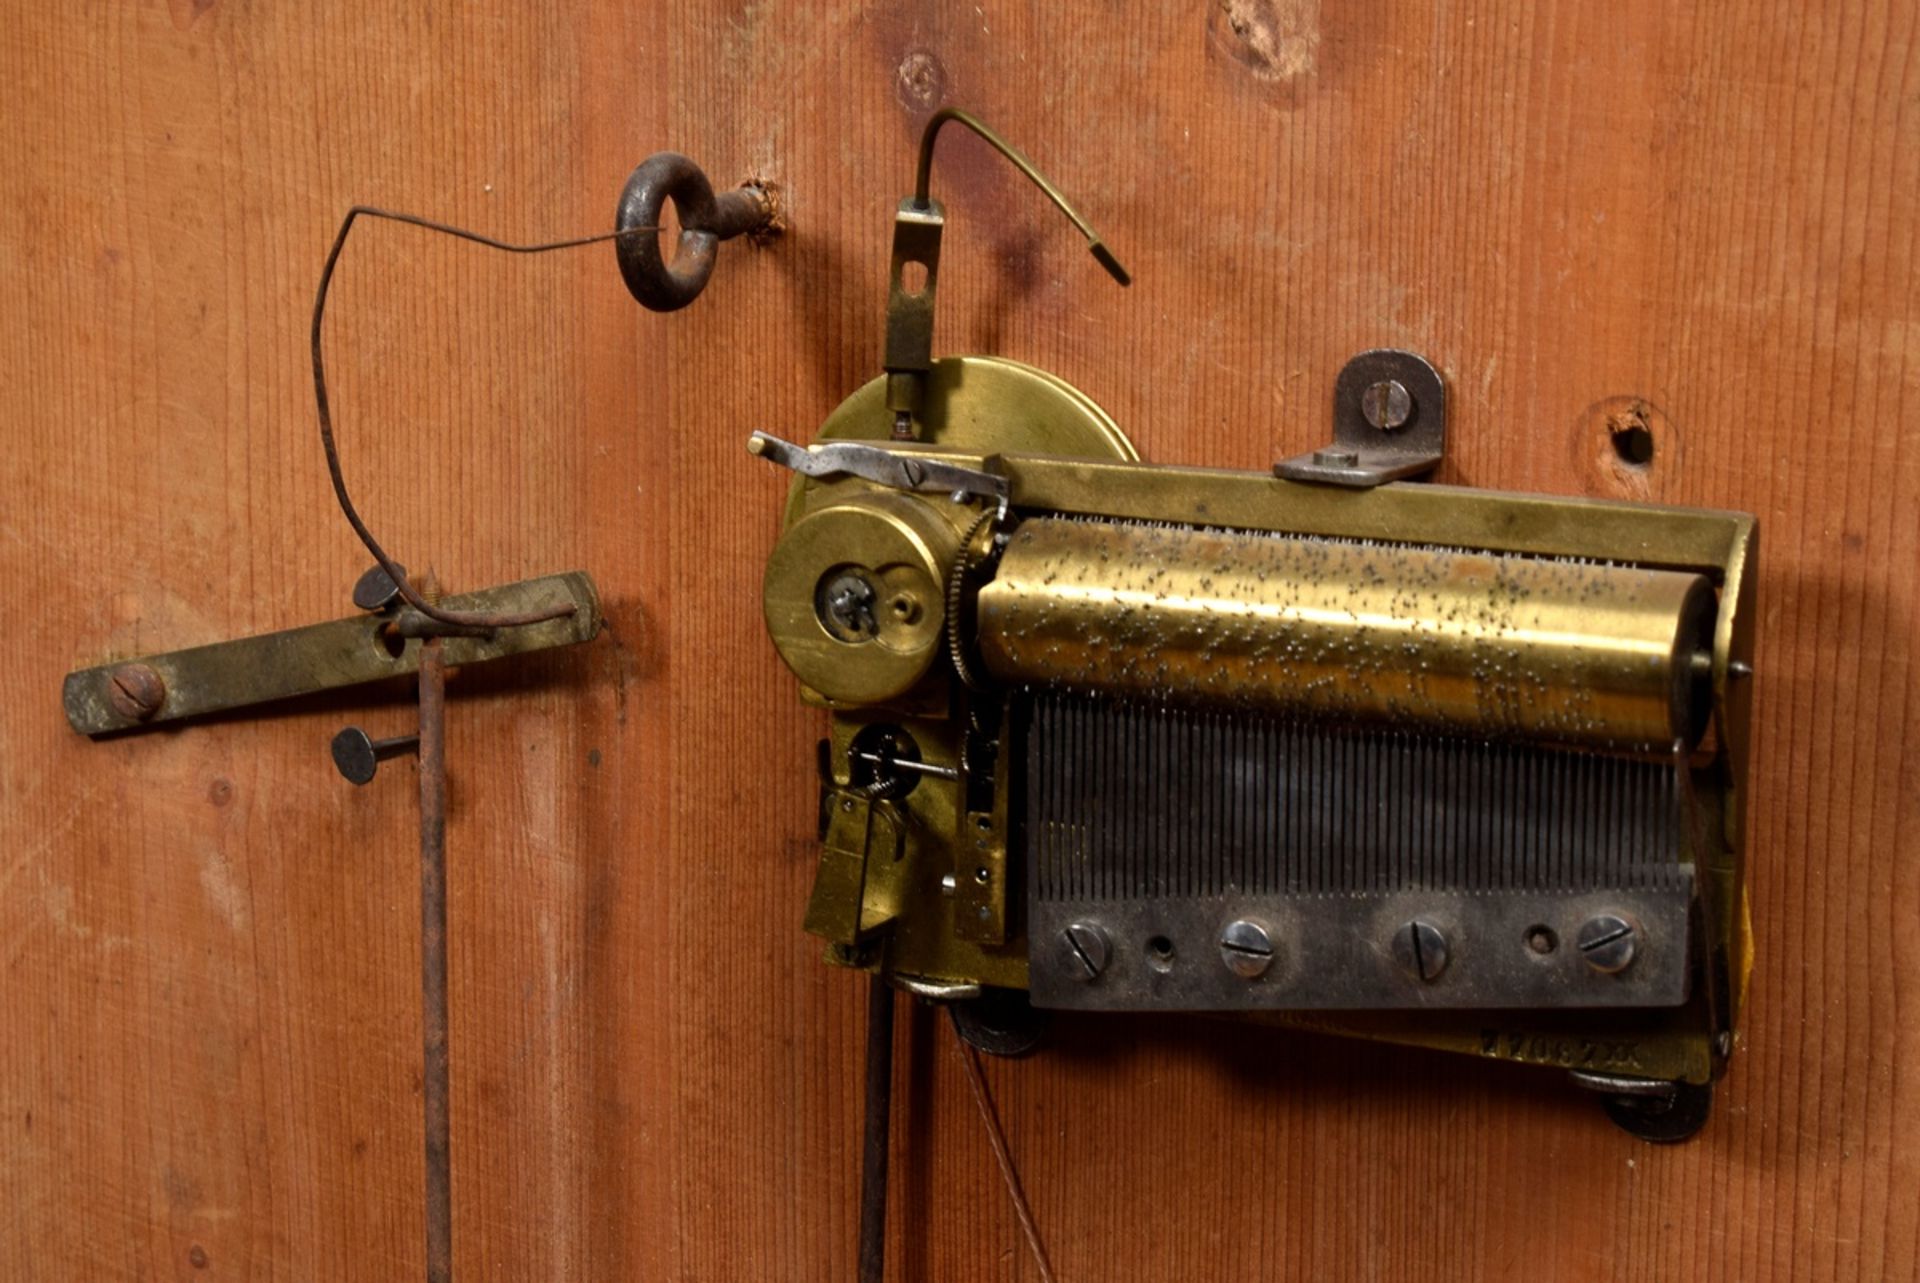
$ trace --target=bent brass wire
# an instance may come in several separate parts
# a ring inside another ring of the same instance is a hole
[[[935,112],[926,125],[919,150],[916,174],[914,202],[922,210],[929,208],[931,174],[936,139],[947,122],[960,123],[986,141],[1049,199],[1074,225],[1087,240],[1089,250],[1102,267],[1123,287],[1131,284],[1131,276],[1089,222],[1074,208],[1059,189],[1020,151],[972,114],[960,108],[948,107]]]

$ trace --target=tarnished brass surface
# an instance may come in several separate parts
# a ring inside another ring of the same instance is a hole
[[[926,759],[941,766],[958,766],[957,727],[945,720],[843,713],[834,716],[829,741],[834,781],[827,798],[838,814],[829,814],[829,832],[872,834],[858,865],[850,856],[855,842],[830,836],[808,908],[806,927],[836,946],[829,959],[922,981],[1023,988],[1027,985],[1026,944],[1017,934],[1003,944],[975,926],[963,931],[955,911],[956,899],[942,890],[944,876],[971,877],[983,866],[998,877],[1005,865],[998,859],[979,860],[961,784],[925,778],[903,798],[885,804],[887,819],[868,824],[860,806],[843,808],[853,777],[848,755],[854,737],[870,725],[894,724],[919,744]],[[993,887],[977,883],[982,894],[969,901],[972,923],[979,923],[978,904],[991,903]],[[986,836],[991,844],[1005,825],[1004,791]]]
[[[1026,946],[1008,888],[1006,792],[1003,780],[984,831],[956,783],[929,778],[890,806],[906,827],[897,849],[883,820],[870,831],[880,839],[855,858],[849,838],[829,837],[807,912],[807,928],[834,944],[830,960],[924,983],[1026,987]],[[841,561],[899,556],[898,532],[881,533],[872,514],[909,507],[952,527],[950,538],[914,523],[920,544],[944,559],[943,576],[961,536],[976,522],[982,508],[931,495],[901,496],[856,478],[817,479],[800,476],[789,491],[785,535],[768,567],[763,603],[781,656],[801,675],[803,695],[836,707],[829,736],[834,788],[851,786],[850,746],[854,736],[873,723],[895,724],[915,740],[928,762],[959,765],[963,727],[951,720],[942,690],[947,665],[935,662],[912,691],[892,699],[870,694],[889,685],[903,651],[831,641],[814,616],[814,588],[822,572]],[[1113,422],[1087,395],[1048,373],[999,357],[949,357],[934,361],[916,420],[923,449],[948,460],[963,455],[974,468],[1008,442],[1073,458],[1135,460],[1138,454]],[[888,441],[895,425],[884,376],[856,390],[825,420],[817,439]],[[839,821],[839,833],[849,834],[858,806]],[[850,657],[853,672],[835,677],[830,669]],[[820,550],[809,552],[813,529],[821,532]],[[890,496],[881,510],[870,507],[878,496]],[[955,879],[952,895],[941,884],[950,874]],[[944,599],[933,610],[944,622]],[[804,524],[810,531],[789,547]]]
[[[164,686],[164,701],[150,717],[133,718],[115,706],[111,694],[117,662],[68,674],[62,700],[75,731],[96,735],[415,673],[420,665],[421,640],[389,635],[396,621],[387,615],[362,614],[332,622],[150,656],[137,661],[157,674]],[[447,598],[443,604],[454,611],[533,612],[562,602],[573,606],[572,614],[477,636],[452,636],[443,641],[448,666],[465,665],[588,641],[598,634],[601,620],[597,590],[587,573],[573,571]]]
[[[1453,550],[1043,517],[1020,524],[978,601],[978,645],[986,667],[1001,679],[1187,702],[1248,706],[1345,719],[1639,751],[1698,740],[1707,714],[1713,594],[1700,575]]]
[[[826,827],[820,866],[810,898],[804,925],[809,932],[849,946],[858,944],[872,932],[897,918],[895,887],[880,874],[904,857],[907,826],[897,807],[887,800],[872,798],[855,789],[843,789],[828,795],[823,808]]]
[[[1010,448],[1069,459],[1135,461],[1138,453],[1110,417],[1086,395],[1061,379],[1031,366],[999,357],[963,356],[936,359],[926,377],[923,403],[918,413],[921,440],[942,450],[969,454],[978,458]],[[894,419],[887,405],[886,377],[873,379],[851,394],[827,417],[816,436],[822,440],[844,439],[889,440]]]
[[[920,417],[920,443],[895,447],[1008,476],[1016,536],[996,576],[1027,575],[1022,539],[1040,537],[1066,517],[1186,527],[1163,533],[1174,545],[1211,528],[1222,556],[1265,534],[1296,536],[1284,557],[1387,558],[1393,569],[1352,577],[1386,616],[1434,613],[1451,593],[1472,616],[1475,584],[1533,589],[1563,616],[1586,619],[1563,631],[1597,652],[1601,675],[1620,678],[1600,713],[1579,708],[1571,691],[1545,723],[1590,718],[1608,749],[1673,729],[1672,687],[1687,684],[1674,644],[1704,591],[1712,627],[1704,647],[1714,721],[1690,765],[1694,806],[1720,823],[1703,826],[1692,858],[1703,873],[1702,980],[1685,1006],[1666,1010],[1275,1013],[1254,1017],[1331,1032],[1553,1067],[1701,1083],[1720,1071],[1738,1015],[1751,951],[1741,876],[1741,811],[1751,690],[1755,520],[1746,514],[1400,483],[1363,492],[1285,481],[1268,474],[1143,465],[1120,430],[1086,396],[1047,374],[995,358],[948,358],[934,363]],[[856,870],[843,842],[830,843],[809,924],[834,943],[828,959],[920,986],[1026,986],[1028,944],[1019,842],[1005,830],[1010,782],[1004,743],[996,768],[988,845],[995,896],[965,886],[978,820],[964,783],[927,778],[893,804],[905,826],[901,843],[868,843]],[[869,702],[831,701],[831,789],[851,787],[850,741],[866,726],[885,723],[909,733],[928,762],[959,766],[970,712],[1003,700],[1000,690],[968,691],[941,654],[905,694]],[[1441,723],[1538,735],[1540,721],[1453,672],[1452,687],[1421,691]],[[851,395],[829,418],[817,438],[887,441],[894,427],[882,378]],[[866,480],[797,478],[789,493],[786,527],[876,493]],[[1500,628],[1471,618],[1430,644],[1447,654],[1500,643]],[[1160,558],[1187,578],[1195,601],[1221,590],[1190,546]],[[984,508],[922,493],[903,497],[961,531]],[[1544,639],[1527,637],[1528,659],[1570,686],[1587,680],[1572,660],[1556,660]],[[993,588],[986,589],[982,624],[967,610],[964,645],[992,641]],[[1426,604],[1394,600],[1394,580],[1434,574]],[[1339,580],[1330,561],[1306,579],[1326,592]],[[1385,659],[1366,676],[1407,682]],[[1092,663],[1091,638],[1062,633]],[[1186,641],[1189,662],[1201,663],[1197,630]],[[985,929],[961,919],[988,907]],[[1335,636],[1354,630],[1322,617]]]
[[[903,696],[925,676],[939,651],[945,616],[944,583],[962,532],[944,510],[957,510],[969,522],[972,512],[949,501],[932,504],[870,486],[866,492],[809,514],[787,531],[769,561],[762,595],[768,630],[784,661],[803,683],[835,702],[870,703]],[[872,598],[865,612],[871,627],[833,629],[825,601],[837,584],[848,584]]]
[[[979,509],[928,496],[906,498],[856,479],[822,480],[798,476],[789,492],[785,535],[769,562],[763,589],[763,607],[776,647],[807,689],[829,704],[855,704],[890,698],[926,672],[932,655],[921,647],[922,628],[891,629],[886,644],[847,645],[832,638],[817,620],[814,595],[822,574],[841,564],[909,567],[931,574],[939,596],[958,538],[976,519]],[[1111,419],[1083,393],[1056,377],[1016,362],[990,357],[949,357],[933,362],[917,417],[921,439],[947,461],[959,450],[977,468],[1017,424],[1020,443],[1068,457],[1133,461],[1138,455]],[[890,440],[894,422],[884,375],[856,390],[828,417],[817,436],[822,440]],[[937,644],[945,601],[929,605]],[[953,527],[952,536],[940,535],[930,520]],[[881,509],[871,507],[879,496],[888,498]]]
[[[903,199],[897,209],[889,287],[884,357],[889,409],[896,415],[913,415],[920,408],[926,372],[932,363],[931,348],[944,213],[938,202]],[[915,270],[920,275],[917,283],[906,279]]]
[[[1530,1010],[1486,1012],[1264,1012],[1243,1014],[1238,1018],[1333,1034],[1560,1069],[1610,1073],[1668,1081],[1709,1082],[1717,1070],[1705,1008],[1696,1004],[1674,1010],[1578,1011]]]

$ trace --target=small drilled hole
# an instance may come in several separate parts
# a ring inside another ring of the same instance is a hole
[[[1166,936],[1154,936],[1147,943],[1148,964],[1157,971],[1164,973],[1171,970],[1174,957],[1174,945]]]
[[[407,639],[399,634],[397,630],[390,625],[383,625],[375,630],[374,637],[377,646],[392,660],[397,660],[403,657],[406,649]]]
[[[1611,433],[1612,446],[1621,461],[1630,467],[1645,468],[1651,464],[1655,451],[1654,435],[1644,423],[1629,422],[1613,429]]]
[[[990,881],[991,875],[990,871],[986,866],[982,866],[975,869],[975,878],[978,883],[984,885]]]
[[[901,264],[899,279],[899,287],[902,293],[911,296],[917,296],[923,293],[927,285],[929,274],[926,263],[916,260],[907,260]]]
[[[1527,930],[1525,939],[1529,950],[1535,954],[1543,956],[1551,954],[1556,950],[1558,943],[1556,934],[1546,925],[1534,925]]]

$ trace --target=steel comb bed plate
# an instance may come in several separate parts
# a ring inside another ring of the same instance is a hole
[[[1033,998],[1038,1005],[1092,1009],[1226,1009],[1598,1006],[1676,1006],[1687,998],[1692,867],[1684,858],[1679,763],[1561,751],[1531,745],[1347,728],[1269,715],[1154,706],[1050,692],[1021,699]]]

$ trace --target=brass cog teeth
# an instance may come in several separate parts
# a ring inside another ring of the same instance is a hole
[[[967,575],[975,565],[973,546],[980,535],[998,516],[996,510],[990,509],[978,517],[963,537],[947,580],[945,625],[949,654],[957,676],[964,686],[973,691],[981,691],[984,687],[966,654],[966,647],[958,624]]]

